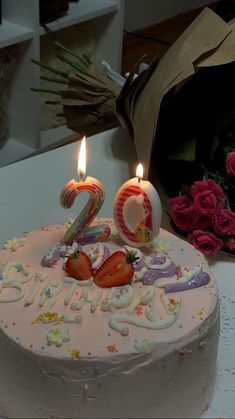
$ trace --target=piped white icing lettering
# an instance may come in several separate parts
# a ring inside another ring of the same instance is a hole
[[[115,289],[111,297],[112,298],[106,298],[102,301],[101,305],[101,309],[104,311],[114,311],[114,309],[125,308],[130,304],[134,297],[134,291],[132,286],[131,285],[127,285],[116,290]]]
[[[23,264],[19,262],[11,261],[9,261],[4,267],[1,273],[3,280],[6,279],[13,279],[17,282],[21,283],[21,284],[29,282],[32,279],[33,275],[31,271]],[[20,272],[24,273],[23,274],[23,277],[16,275]]]
[[[63,281],[68,284],[70,285],[70,288],[69,286],[65,297],[64,302],[65,305],[69,305],[69,304],[71,301],[73,294],[77,287],[77,281],[74,279],[70,277],[65,277]]]
[[[11,297],[7,297],[0,298],[0,302],[3,303],[9,303],[17,301],[24,297],[24,289],[21,284],[13,280],[4,280],[6,281],[1,281],[0,288],[0,293],[2,293],[2,290],[5,288],[13,288],[17,289],[18,293],[15,295]]]
[[[42,274],[41,272],[37,272],[35,275],[33,288],[32,289],[29,295],[24,299],[25,306],[31,305],[35,300],[38,293],[40,289],[41,285],[48,277],[46,274]]]
[[[88,298],[88,289],[87,287],[83,287],[82,290],[80,297],[77,302],[72,304],[71,307],[72,310],[81,310],[86,302]]]
[[[126,336],[130,333],[128,327],[123,327],[123,323],[127,323],[139,327],[143,328],[156,330],[160,330],[168,328],[174,324],[178,316],[180,311],[180,307],[177,307],[174,315],[167,318],[167,319],[156,321],[154,322],[144,318],[137,318],[137,316],[120,313],[115,313],[111,315],[109,322],[109,326],[114,330],[120,333],[121,335]]]
[[[52,307],[56,304],[57,298],[56,296],[62,291],[62,282],[60,282],[52,280],[51,282],[50,280],[48,286],[44,287],[41,294],[39,301],[39,306],[41,307],[45,306],[45,310],[48,311],[50,311]]]
[[[32,273],[22,264],[18,262],[10,261],[3,267],[1,271],[0,292],[1,293],[3,289],[10,288],[15,288],[17,291],[17,293],[11,297],[7,296],[0,298],[0,302],[9,303],[17,301],[24,297],[25,292],[22,284],[29,282],[32,278]],[[18,275],[19,271],[23,273],[23,277]]]
[[[103,293],[102,289],[98,289],[93,299],[90,300],[91,305],[90,308],[91,313],[94,313],[99,305],[102,298]]]
[[[152,301],[154,297],[154,287],[152,286],[147,286],[142,289],[141,293],[139,296],[135,296],[132,302],[127,311],[127,312],[129,315],[134,313],[136,307],[140,304],[145,305]]]

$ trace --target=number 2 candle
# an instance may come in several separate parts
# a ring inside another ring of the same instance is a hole
[[[161,223],[162,215],[162,208],[159,196],[155,188],[149,181],[143,180],[143,168],[142,164],[139,164],[136,172],[136,177],[129,180],[123,184],[117,193],[114,202],[114,218],[117,229],[120,236],[128,245],[135,247],[141,247],[152,241],[154,237],[158,234]]]
[[[105,192],[102,184],[96,179],[92,177],[86,177],[86,142],[84,137],[81,144],[78,162],[79,181],[72,179],[66,184],[61,193],[60,199],[61,205],[65,208],[71,208],[77,196],[84,192],[88,192],[89,198],[84,208],[80,212],[76,219],[66,232],[63,240],[66,244],[71,245],[73,241],[78,241],[101,240],[109,236],[110,230],[107,225],[94,226],[89,228],[90,225],[102,207],[105,197]]]

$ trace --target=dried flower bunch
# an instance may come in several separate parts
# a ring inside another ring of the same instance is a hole
[[[232,209],[235,203],[233,200],[235,188],[235,148],[231,150],[228,147],[224,167],[214,173],[206,173],[204,179],[196,181],[179,196],[170,199],[169,202],[171,210],[171,217],[174,227],[187,237],[197,249],[207,255],[216,254],[222,250],[235,255],[235,213]]]
[[[58,67],[51,66],[32,58],[32,62],[47,71],[47,75],[39,77],[45,82],[48,82],[48,88],[31,88],[32,91],[54,94],[56,99],[44,102],[49,105],[58,105],[60,102],[63,106],[63,114],[58,116],[64,116],[67,127],[77,132],[87,135],[92,135],[118,125],[114,110],[116,103],[116,97],[120,94],[121,87],[95,66],[90,59],[89,54],[77,54],[58,42],[53,41],[54,45],[57,50],[56,56],[58,60]]]

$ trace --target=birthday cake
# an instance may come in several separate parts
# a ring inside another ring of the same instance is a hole
[[[1,414],[9,417],[40,418],[90,418],[119,417],[126,418],[199,417],[207,407],[212,397],[216,373],[216,362],[219,331],[218,298],[216,285],[204,256],[189,244],[162,229],[150,246],[137,249],[126,245],[119,236],[112,219],[95,219],[97,225],[105,223],[111,231],[111,237],[101,242],[64,244],[63,240],[68,224],[47,226],[7,241],[0,252],[0,319],[1,323],[0,344],[0,404]]]

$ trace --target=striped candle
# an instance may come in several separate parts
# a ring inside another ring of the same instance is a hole
[[[65,234],[63,241],[67,244],[70,244],[74,241],[79,241],[79,237],[85,232],[92,222],[100,210],[103,204],[105,198],[105,194],[104,189],[101,183],[96,179],[92,177],[87,177],[85,181],[77,181],[73,179],[68,182],[65,186],[61,193],[60,199],[61,205],[65,208],[71,208],[77,196],[84,192],[89,192],[89,198],[87,203],[74,222],[69,228]]]
[[[149,182],[141,179],[142,175],[138,175],[134,178],[129,180],[123,184],[116,194],[114,204],[114,218],[117,229],[121,238],[129,245],[135,247],[141,247],[152,241],[154,237],[158,234],[161,223],[162,213],[162,209],[159,196],[153,185]]]
[[[89,198],[86,204],[74,222],[66,232],[63,240],[66,244],[71,245],[73,241],[79,241],[79,237],[87,238],[86,234],[90,225],[102,207],[105,197],[105,192],[102,184],[96,179],[92,177],[87,177],[84,179],[86,171],[86,138],[84,137],[81,144],[78,160],[78,165],[79,181],[72,179],[67,183],[61,193],[60,199],[61,205],[65,208],[71,208],[79,194],[86,192],[89,194]],[[89,239],[100,239],[107,238],[108,231],[107,230],[106,225],[102,228],[101,226],[97,229],[90,230]]]

